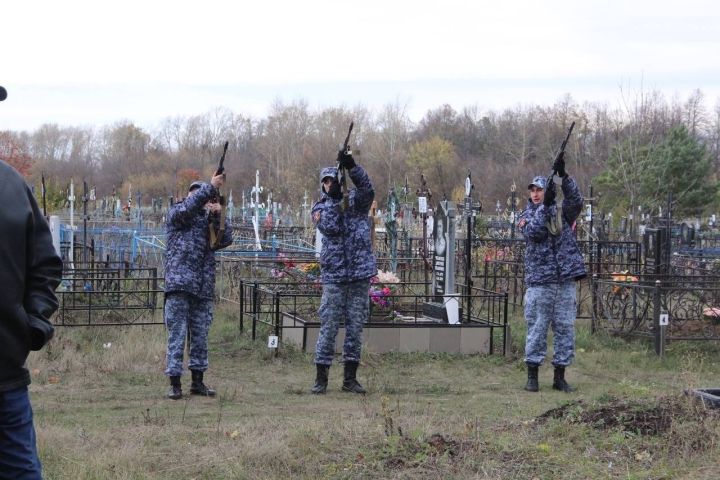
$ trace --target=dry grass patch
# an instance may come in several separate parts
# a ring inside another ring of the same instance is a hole
[[[720,385],[720,366],[708,360],[720,353],[706,346],[677,347],[661,361],[641,344],[580,335],[586,349],[567,373],[579,392],[569,395],[549,389],[553,369],[541,368],[541,391],[535,395],[524,391],[525,370],[518,352],[507,357],[416,354],[364,354],[358,376],[370,393],[361,397],[341,392],[342,366],[332,366],[328,394],[316,397],[308,392],[315,375],[312,356],[292,349],[267,350],[263,332],[255,343],[238,331],[234,311],[220,305],[210,335],[210,367],[205,380],[219,392],[216,399],[189,397],[179,401],[166,400],[167,381],[163,374],[166,333],[162,327],[60,328],[48,349],[32,354],[29,361],[34,383],[30,386],[46,479],[339,479],[406,479],[469,478],[498,479],[693,478],[702,478],[719,456],[717,418],[710,412],[693,411],[697,406],[667,393],[690,387]]]

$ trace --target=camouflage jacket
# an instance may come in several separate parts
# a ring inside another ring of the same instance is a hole
[[[333,199],[323,192],[321,200],[314,205],[312,211],[313,221],[323,236],[320,256],[321,276],[322,283],[346,283],[370,278],[377,274],[376,261],[372,251],[368,213],[374,198],[374,188],[367,174],[363,168],[357,165],[348,172],[355,186],[348,194],[348,209],[341,211],[342,200]]]
[[[210,217],[204,207],[208,200],[216,193],[216,189],[209,184],[203,184],[195,194],[176,204],[169,211],[166,223],[167,241],[165,271],[165,293],[180,291],[189,293],[203,299],[213,299],[215,282],[215,263],[214,252],[210,247],[209,222],[214,221],[217,229],[219,221],[217,216]],[[220,248],[224,248],[232,243],[232,226],[226,217],[224,236],[220,243]]]
[[[562,230],[560,235],[554,236],[549,233],[547,224],[550,219],[557,214],[557,207],[554,203],[548,208],[541,203],[536,205],[529,201],[527,207],[521,214],[518,225],[526,239],[526,246],[524,258],[525,274],[525,282],[527,286],[534,286],[551,283],[558,283],[570,280],[578,280],[586,276],[586,269],[571,226],[580,213],[583,203],[583,198],[574,180],[569,177],[565,177],[562,182],[563,200],[561,212],[562,216]]]

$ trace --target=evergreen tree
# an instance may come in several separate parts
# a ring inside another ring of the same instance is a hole
[[[705,146],[692,137],[685,126],[679,126],[670,130],[664,140],[651,151],[641,176],[641,191],[644,203],[652,207],[666,204],[668,192],[673,194],[674,217],[697,216],[716,199],[718,191],[718,181],[712,167],[712,161]]]

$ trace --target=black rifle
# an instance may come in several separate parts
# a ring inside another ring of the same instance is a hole
[[[220,204],[221,208],[219,218],[218,230],[216,231],[213,221],[209,221],[210,227],[210,244],[212,249],[217,249],[224,235],[225,229],[225,218],[226,214],[225,205],[226,205],[225,198],[220,192],[218,187],[218,195],[213,198],[212,201]],[[224,147],[215,175],[225,174],[224,163],[229,143],[230,142],[226,141]]]
[[[224,164],[225,158],[229,143],[227,140],[224,145],[223,152],[220,158],[219,163],[214,175],[216,176],[225,173]],[[224,199],[222,195],[214,195],[211,200],[214,203],[221,203],[221,206]],[[217,189],[218,193],[219,194],[219,189]]]
[[[567,135],[565,139],[562,143],[553,161],[553,166],[557,160],[564,154],[565,149],[570,137],[575,124],[574,120],[569,127]],[[550,182],[553,182],[553,178],[557,171],[553,169],[553,170],[547,179],[546,184],[549,188]]]
[[[343,198],[341,208],[344,211],[348,206],[348,200],[347,183],[346,179],[345,170],[339,162],[337,169],[338,173],[338,179],[339,184],[342,188]],[[339,151],[343,154],[347,155],[352,153],[349,147],[349,141],[352,130],[354,125],[354,121],[351,121],[346,138],[342,147],[343,148]]]
[[[227,140],[224,145],[224,147],[222,155],[221,155],[218,167],[215,173],[215,175],[219,175],[223,173],[224,173],[225,169],[224,168],[224,163],[229,143]]]

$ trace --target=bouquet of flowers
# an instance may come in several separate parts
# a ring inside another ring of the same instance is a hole
[[[720,324],[720,307],[715,307],[709,306],[704,308],[703,309],[703,316],[714,324]]]
[[[279,257],[278,267],[271,270],[271,275],[273,278],[280,279],[289,277],[297,281],[306,282],[315,282],[319,281],[320,273],[320,267],[318,262],[305,263],[297,265],[289,258],[285,254],[281,253],[277,256]]]
[[[320,276],[320,266],[318,262],[310,262],[312,263],[307,263],[297,266],[297,270],[302,273],[309,277],[315,278]]]
[[[636,276],[630,275],[628,270],[617,272],[612,272],[611,275],[612,280],[616,282],[627,283],[637,283],[640,279]],[[612,287],[613,294],[618,295],[624,297],[628,294],[628,290],[624,287],[616,285]]]
[[[379,270],[377,275],[371,278],[370,283],[370,298],[373,303],[374,304],[381,307],[388,307],[390,304],[389,297],[395,293],[396,287],[400,280],[393,272]]]
[[[288,270],[295,268],[295,265],[290,258],[288,258],[285,254],[281,253],[277,256],[280,261],[278,263],[278,268],[273,268],[271,271],[271,276],[274,278],[280,279],[285,277],[289,274]]]

